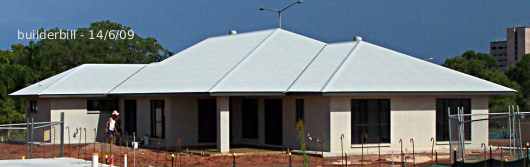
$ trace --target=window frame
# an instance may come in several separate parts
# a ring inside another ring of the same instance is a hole
[[[447,107],[451,107],[451,113],[456,115],[456,107],[460,107],[459,105],[464,106],[464,114],[472,114],[472,98],[437,98],[435,103],[436,111],[435,109],[436,114],[435,131],[435,137],[436,141],[446,142],[449,141],[449,128],[448,122]],[[464,129],[465,133],[464,137],[465,141],[472,141],[472,128],[470,123],[464,125]],[[471,117],[464,117],[464,120],[467,121],[471,120]],[[441,103],[447,104],[448,105],[439,104]],[[452,106],[456,105],[458,106]]]
[[[301,121],[305,122],[305,103],[304,99],[300,98],[295,100],[295,124]]]
[[[351,99],[350,103],[351,123],[351,145],[367,144],[390,143],[391,131],[391,117],[391,100],[387,98],[380,98],[376,99]],[[368,105],[376,103],[376,114],[373,113]],[[370,134],[369,130],[373,131],[377,130],[377,134],[376,138],[368,136]],[[377,124],[369,121],[370,116],[377,118]],[[368,137],[364,141],[363,134]],[[370,128],[370,126],[377,126],[377,128]],[[367,132],[360,132],[365,131]]]
[[[29,103],[29,108],[28,108],[30,113],[37,113],[38,111],[38,104],[37,100],[30,100]]]

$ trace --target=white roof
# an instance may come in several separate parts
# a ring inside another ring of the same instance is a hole
[[[11,94],[12,95],[45,95],[130,94],[187,93],[256,93],[357,93],[406,92],[438,93],[452,92],[492,94],[514,92],[512,89],[462,73],[363,41],[358,41],[329,44],[281,29],[267,30],[208,38],[192,46],[161,62],[147,65],[83,65],[49,78]]]
[[[239,65],[231,72],[215,87],[210,92],[287,92],[289,87],[301,73],[304,69],[311,61],[324,47],[325,43],[296,34],[283,30],[279,29],[273,33],[265,42],[252,52],[250,56]]]
[[[143,67],[143,64],[85,64],[54,76],[13,93],[10,95],[95,95],[108,94],[113,89]]]
[[[342,66],[323,89],[323,92],[512,92],[512,89],[469,75],[435,64],[385,48],[366,42],[360,42],[359,46],[352,52]]]

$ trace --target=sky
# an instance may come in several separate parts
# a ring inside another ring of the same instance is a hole
[[[517,25],[530,25],[530,0],[407,0],[403,1],[387,0],[305,0],[303,4],[293,7],[284,13],[283,22],[284,29],[329,43],[353,40],[354,36],[361,36],[363,40],[423,59],[433,58],[433,62],[440,63],[449,57],[457,56],[467,50],[488,52],[489,41],[505,39],[505,28]],[[137,34],[143,37],[147,36],[156,38],[163,46],[173,52],[178,52],[209,36],[226,34],[231,30],[242,32],[276,28],[277,20],[275,14],[256,10],[260,7],[279,8],[293,1],[285,0],[160,0],[154,1],[134,0],[5,0],[0,3],[0,49],[9,49],[12,44],[28,42],[17,39],[17,30],[28,31],[39,28],[69,28],[86,27],[92,22],[103,20],[111,20],[132,27]]]

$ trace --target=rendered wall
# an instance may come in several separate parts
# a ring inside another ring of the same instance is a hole
[[[85,143],[85,128],[86,130],[86,142],[91,143],[95,141],[96,137],[101,138],[103,133],[102,122],[106,122],[106,118],[100,116],[101,114],[88,113],[86,109],[86,99],[82,98],[52,98],[54,99],[49,99],[50,103],[50,121],[60,121],[60,113],[64,112],[65,121],[64,128],[65,126],[64,140],[65,144],[72,143]],[[60,135],[59,129],[56,134],[56,135]],[[59,142],[59,136],[58,136],[56,142]]]
[[[264,100],[267,99],[281,98],[283,107],[282,123],[283,129],[282,128],[283,145],[282,147],[298,148],[299,144],[299,132],[296,127],[296,107],[295,103],[296,99],[304,99],[304,112],[305,138],[309,150],[329,150],[329,116],[328,109],[329,98],[321,96],[288,96],[284,97],[255,97],[258,101],[258,139],[248,139],[242,138],[242,132],[241,128],[242,124],[241,112],[241,97],[232,97],[232,107],[230,112],[231,122],[232,144],[239,144],[261,146],[269,146],[265,144],[265,123]],[[309,140],[310,137],[312,141]]]
[[[411,96],[364,97],[357,97],[335,96],[330,98],[330,121],[331,155],[336,155],[341,153],[342,148],[347,152],[353,154],[361,154],[361,145],[351,145],[351,125],[350,100],[354,98],[387,98],[391,99],[391,139],[390,143],[382,143],[381,153],[400,153],[400,144],[399,140],[402,139],[404,151],[409,153],[412,152],[412,145],[409,139],[414,138],[416,152],[431,152],[432,143],[430,139],[436,135],[436,98],[471,98],[472,113],[488,113],[488,97],[484,96]],[[488,144],[488,121],[476,122],[472,124],[472,141],[466,144],[466,149],[479,149],[482,142]],[[435,148],[440,152],[448,152],[448,147],[447,142],[442,141],[438,141]],[[377,144],[369,144],[364,146],[364,153],[378,153]],[[341,135],[345,135],[342,141],[344,147],[341,147]],[[474,120],[482,117],[473,117]]]

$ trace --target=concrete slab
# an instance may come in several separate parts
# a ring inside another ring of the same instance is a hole
[[[24,160],[20,159],[14,160],[0,160],[0,166],[5,167],[31,167],[35,166],[44,167],[87,167],[91,166],[91,161],[81,160],[82,159],[66,158],[54,158],[52,159],[28,159]],[[108,167],[108,165],[101,165],[99,166]]]

